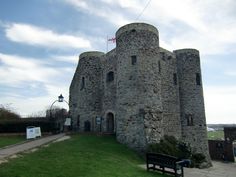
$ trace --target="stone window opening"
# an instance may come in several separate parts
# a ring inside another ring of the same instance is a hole
[[[197,85],[201,85],[201,78],[200,73],[196,73],[196,83]]]
[[[158,61],[158,72],[161,73],[161,63],[162,62]]]
[[[175,72],[173,75],[173,79],[174,85],[177,85],[177,74]]]
[[[107,73],[106,82],[112,82],[114,79],[114,73],[115,72],[111,71]]]
[[[85,87],[85,79],[86,78],[82,77],[80,90],[83,90]]]
[[[137,57],[138,56],[135,55],[131,56],[131,61],[132,65],[135,65],[137,62]]]
[[[185,116],[187,120],[187,126],[193,126],[194,125],[193,122],[193,115],[191,114],[186,114],[186,116]]]

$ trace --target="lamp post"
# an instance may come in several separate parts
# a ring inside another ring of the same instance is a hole
[[[62,124],[61,124],[64,119],[65,118],[61,117],[62,119],[52,119],[53,117],[56,118],[55,116],[52,116],[52,111],[53,105],[57,102],[61,103],[62,102],[66,102],[69,107],[69,103],[65,100],[64,99],[64,98],[61,93],[58,97],[58,99],[53,102],[50,107],[49,114],[50,112],[50,117],[51,121],[55,123],[57,128],[56,128],[57,130],[59,126],[59,132],[63,131],[64,127],[64,121],[63,124],[63,126],[61,126]],[[60,116],[58,117],[60,118]]]
[[[49,109],[50,113],[50,118],[52,118],[52,109],[53,105],[57,102],[66,102],[69,107],[69,103],[65,100],[64,99],[64,98],[61,93],[58,97],[58,99],[53,102],[50,107],[50,111]]]

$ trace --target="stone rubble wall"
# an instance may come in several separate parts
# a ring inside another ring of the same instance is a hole
[[[100,131],[107,132],[107,115],[113,113],[116,137],[119,142],[126,144],[130,147],[139,151],[144,151],[149,143],[158,143],[163,135],[172,135],[189,143],[195,151],[205,154],[210,164],[210,159],[208,151],[206,123],[202,84],[202,79],[200,85],[196,85],[196,73],[201,74],[199,52],[194,49],[184,49],[171,52],[160,47],[159,44],[159,32],[154,26],[143,23],[133,23],[121,27],[116,33],[116,48],[106,54],[99,52],[88,52],[82,53],[74,76],[70,88],[70,109],[73,121],[73,127],[77,130],[84,131],[84,121],[91,121],[91,131],[99,132]],[[110,71],[114,72],[114,80],[107,82],[107,75]],[[96,117],[102,117],[102,125],[96,125],[95,121]],[[193,121],[193,125],[188,125],[187,117],[191,116]],[[85,88],[81,90],[81,81],[84,76],[85,80]],[[78,125],[78,117],[80,121]]]
[[[85,121],[90,121],[90,130],[95,132],[98,128],[95,123],[95,119],[97,115],[100,115],[102,102],[101,104],[101,77],[102,73],[100,57],[104,54],[100,52],[86,52],[81,54],[76,74],[72,82],[70,90],[71,90],[73,96],[71,98],[69,106],[73,108],[71,112],[73,120],[73,126],[77,128],[78,131],[85,131]],[[82,90],[82,79],[84,76],[84,87]],[[78,122],[79,118],[79,123]]]
[[[102,130],[106,132],[107,130],[107,115],[108,113],[112,113],[115,116],[116,95],[116,91],[117,71],[117,63],[116,50],[114,49],[105,55],[104,55],[101,60],[103,70],[102,71],[102,77],[101,81],[102,89],[102,109],[101,116],[103,119]],[[110,72],[114,72],[114,80],[109,82],[107,82],[107,74]]]
[[[200,77],[200,85],[197,84],[196,79],[196,75],[197,73],[201,74],[200,62],[200,58],[198,50],[193,49],[183,49],[181,50],[177,50],[173,52],[176,54],[177,61],[178,75],[180,88],[180,103],[181,115],[182,133],[182,137],[184,141],[189,143],[194,151],[198,153],[203,153],[206,157],[210,164],[210,158],[208,148],[205,113],[203,92],[202,81]],[[193,125],[188,125],[188,119],[190,115],[193,121]]]
[[[126,144],[136,149],[146,147],[147,139],[151,139],[152,142],[159,142],[161,135],[153,134],[149,133],[149,131],[144,130],[144,121],[147,122],[140,113],[140,110],[153,109],[153,112],[162,112],[161,95],[161,78],[157,68],[159,59],[158,55],[159,41],[158,31],[153,29],[153,26],[141,24],[132,24],[120,28],[116,34],[117,45],[116,49],[117,57],[117,97],[116,106],[117,128],[116,133],[118,141]],[[132,65],[132,56],[136,56],[136,63]]]

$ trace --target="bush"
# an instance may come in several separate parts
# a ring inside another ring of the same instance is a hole
[[[41,131],[44,132],[49,132],[52,128],[52,127],[51,123],[47,122],[32,122],[16,121],[18,122],[14,121],[10,121],[12,122],[1,122],[0,125],[0,133],[24,133],[26,132],[26,128],[29,126],[38,126],[36,127],[40,126],[41,127]]]
[[[1,105],[0,108],[0,120],[6,120],[19,119],[20,117],[20,116],[12,111],[10,107],[9,109],[9,106],[5,106]]]
[[[149,145],[148,150],[149,152],[160,153],[169,155],[174,156],[180,159],[191,159],[192,165],[191,163],[191,167],[199,167],[200,164],[204,162],[205,162],[205,157],[203,154],[199,153],[193,153],[190,146],[184,142],[182,141],[178,141],[175,137],[166,135],[161,139],[160,143],[154,144]]]
[[[206,161],[206,158],[203,154],[199,153],[194,153],[196,154],[192,154],[191,161],[192,159],[192,167],[198,167],[198,168],[201,166],[199,165]]]

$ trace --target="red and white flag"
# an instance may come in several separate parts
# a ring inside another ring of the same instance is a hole
[[[114,37],[110,38],[109,37],[108,42],[116,43],[116,38]]]

